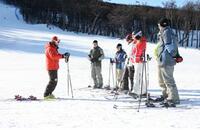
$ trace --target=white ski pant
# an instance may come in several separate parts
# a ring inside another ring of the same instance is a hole
[[[147,87],[146,82],[145,76],[146,76],[144,69],[145,71],[145,64],[141,63],[137,63],[133,65],[135,66],[135,71],[134,82],[135,82],[134,85],[133,90],[132,92],[139,95],[142,94],[146,94],[146,85]],[[141,90],[142,88],[142,92],[141,94]]]

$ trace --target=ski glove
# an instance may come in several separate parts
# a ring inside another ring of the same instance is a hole
[[[93,63],[98,61],[98,58],[92,58],[89,60]]]
[[[70,53],[67,52],[63,54],[63,58],[69,58],[70,54]]]
[[[62,57],[65,58],[65,62],[67,63],[69,59],[70,53],[67,52],[63,54]]]
[[[114,63],[114,59],[110,58],[110,63],[113,64]]]

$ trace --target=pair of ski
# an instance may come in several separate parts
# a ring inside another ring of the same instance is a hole
[[[158,103],[155,104],[155,102],[152,107],[151,105],[153,104],[150,104],[150,107],[149,104],[147,106],[146,102],[145,104],[140,106],[140,110],[141,108],[143,109],[147,108],[145,109],[150,108],[154,109],[158,108],[163,109],[161,108],[165,109],[163,108],[168,109],[179,109],[177,108],[185,109],[188,110],[186,109],[191,109],[191,108],[185,105],[176,105],[176,107],[168,107],[161,105]],[[129,105],[123,105],[125,106],[115,104],[114,106],[113,104],[113,108],[116,109],[138,109],[138,105],[134,104],[133,106],[133,104],[128,106]]]
[[[154,100],[150,99],[152,100],[146,101],[148,100],[143,100],[141,101],[142,103],[140,107],[140,108],[144,108],[142,109],[147,108],[174,108],[174,109],[178,108],[187,109],[191,109],[190,107],[184,104],[177,104],[176,106],[172,107],[166,105],[161,102],[154,102]],[[113,107],[115,109],[138,109],[138,100],[132,100],[134,101],[130,101],[130,104],[132,105],[120,105],[114,104]],[[183,99],[183,100],[180,101],[183,102],[187,101],[187,99]]]
[[[40,99],[37,99],[37,97],[31,95],[28,97],[24,97],[19,95],[15,95],[15,98],[13,98],[17,101],[38,101]]]
[[[120,105],[116,105],[116,104],[112,107],[115,109],[136,109],[138,108],[138,104],[135,103],[139,103],[139,97],[135,95],[124,95],[122,96],[121,94],[115,93],[109,96],[104,97],[105,99],[114,101],[119,102],[120,102],[120,101],[125,103],[126,102],[133,103],[129,106],[125,105],[124,106]],[[147,100],[145,97],[142,97],[141,100],[142,103],[141,106],[143,108],[184,108],[189,109],[188,107],[183,104],[176,105],[172,107],[173,106],[169,106],[163,103],[165,102],[161,101],[156,101],[156,97],[152,96],[150,98],[149,96]],[[181,102],[183,102],[187,101],[187,99],[182,99]]]
[[[122,101],[127,102],[128,100],[128,102],[133,104],[134,103],[138,103],[139,101],[138,102],[138,97],[136,96],[127,96],[129,95],[125,96],[117,95],[116,97],[115,94],[113,98],[104,97],[108,100],[112,100],[118,102],[116,101],[120,101],[124,102]],[[143,98],[141,100],[142,104],[144,102],[146,107],[150,107],[153,108],[157,106],[154,104],[154,100],[150,98],[151,99],[147,100]],[[130,106],[120,106],[115,104],[115,105],[112,107],[116,109],[119,108],[127,108],[125,107],[132,108],[133,106],[134,105]]]
[[[69,100],[72,98],[67,99],[69,98],[60,98],[60,97],[49,99],[41,99],[40,97],[40,99],[32,95],[28,96],[30,97],[25,97],[20,95],[16,95],[15,94],[14,99],[8,99],[9,102],[9,100],[20,101],[48,101],[61,100]]]

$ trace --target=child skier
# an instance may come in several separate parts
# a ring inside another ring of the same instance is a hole
[[[110,60],[111,63],[116,63],[116,89],[118,89],[122,90],[121,83],[122,77],[124,70],[125,66],[123,65],[125,65],[125,61],[127,57],[127,56],[126,52],[122,49],[122,44],[118,43],[116,47],[117,49],[117,51],[115,55],[115,58]]]

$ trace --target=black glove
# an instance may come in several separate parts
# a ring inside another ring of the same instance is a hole
[[[70,54],[70,53],[67,52],[63,54],[63,58],[69,58]]]
[[[90,58],[90,60],[93,64],[94,61],[94,58]]]
[[[110,63],[113,64],[114,63],[114,59],[110,58]]]
[[[69,59],[70,53],[67,52],[63,54],[63,58],[65,58],[65,62],[67,63]]]
[[[153,58],[152,57],[151,58],[149,54],[147,54],[147,61],[149,61]]]
[[[90,61],[93,63],[98,61],[98,58],[90,58]]]

